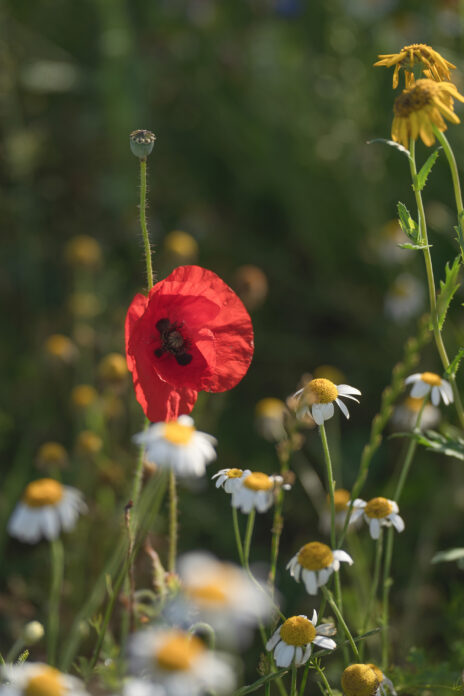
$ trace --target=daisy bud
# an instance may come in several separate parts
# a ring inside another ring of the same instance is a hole
[[[103,441],[98,435],[88,430],[80,432],[77,438],[76,445],[77,450],[81,455],[86,456],[93,456],[99,453],[103,446]]]
[[[345,696],[373,696],[376,692],[379,686],[379,680],[376,673],[369,664],[352,664],[344,670],[341,679],[342,688]]]
[[[32,621],[27,623],[23,630],[22,634],[22,638],[24,645],[28,647],[34,645],[42,639],[44,635],[44,627],[40,622],[36,621]]]
[[[110,353],[103,358],[100,363],[98,369],[99,375],[105,382],[114,383],[112,384],[125,382],[128,374],[128,370],[125,358],[120,353]]]
[[[50,441],[45,443],[39,448],[36,459],[36,464],[37,468],[44,470],[52,468],[65,468],[68,463],[68,456],[66,450],[60,443]]]
[[[59,334],[53,334],[45,341],[45,350],[50,357],[66,363],[71,363],[77,356],[78,352],[76,347],[72,341],[66,336]]]
[[[85,409],[92,405],[97,399],[98,395],[95,389],[91,385],[87,385],[79,385],[74,388],[71,393],[71,401],[74,406],[80,409]]]
[[[130,135],[130,145],[132,153],[141,160],[145,160],[151,153],[153,149],[156,137],[150,130],[139,129],[133,131]]]

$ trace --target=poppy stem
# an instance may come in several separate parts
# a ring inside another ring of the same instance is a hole
[[[424,247],[424,257],[429,293],[431,315],[433,331],[436,345],[444,370],[447,371],[450,366],[450,362],[447,353],[442,337],[437,307],[436,292],[431,255],[428,240],[425,212],[421,192],[417,184],[417,172],[415,156],[415,141],[411,138],[410,145],[410,157],[409,159],[410,169],[418,212],[420,238],[419,241]],[[455,375],[451,373],[448,377],[452,387],[457,413],[461,426],[464,427],[464,411],[460,396],[456,382]]]
[[[175,472],[171,469],[169,476],[169,546],[168,569],[169,573],[175,573],[176,560],[177,554],[178,521],[178,501]]]
[[[151,247],[148,232],[146,217],[146,205],[147,183],[147,158],[143,159],[140,159],[140,202],[139,206],[140,214],[140,223],[144,245],[146,266],[147,280],[148,289],[150,290],[153,286],[153,274],[151,254]]]
[[[49,600],[47,630],[47,660],[50,666],[54,666],[56,662],[56,653],[58,640],[59,626],[59,606],[63,580],[64,568],[64,553],[61,539],[57,538],[50,542],[51,560],[51,582]]]

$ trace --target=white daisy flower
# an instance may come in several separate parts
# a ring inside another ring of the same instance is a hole
[[[199,477],[205,474],[206,466],[217,457],[214,447],[217,445],[217,440],[211,435],[195,430],[193,418],[183,415],[175,421],[157,423],[152,425],[144,431],[134,436],[133,440],[139,445],[144,445],[146,449],[146,458],[160,467],[172,469],[176,475],[183,477]]]
[[[348,490],[341,488],[334,490],[335,518],[335,525],[337,529],[343,529],[344,527],[349,506],[351,495]],[[324,534],[329,534],[331,529],[331,509],[330,496],[326,495],[326,505],[322,511],[320,511],[320,518],[319,523],[320,529]]]
[[[123,696],[166,696],[166,693],[162,686],[145,679],[133,678],[130,677],[125,679],[123,684],[122,691]]]
[[[368,664],[353,664],[347,667],[342,674],[341,681],[343,692],[346,696],[387,696],[389,692],[392,696],[396,696],[396,692],[392,683],[375,664],[370,663]]]
[[[252,472],[246,469],[239,480],[241,482],[232,493],[232,506],[238,508],[245,514],[249,514],[254,507],[259,512],[265,512],[271,507],[274,501],[274,493],[277,486],[282,485],[283,481],[282,477],[275,475],[269,476],[261,472]]]
[[[63,673],[47,664],[26,662],[25,663],[12,665],[8,664],[2,667],[2,675],[8,683],[0,685],[0,696],[6,696],[89,696],[82,681],[76,677]]]
[[[352,565],[353,561],[350,555],[342,550],[336,550],[332,551],[328,545],[317,542],[310,542],[303,546],[298,553],[294,555],[286,567],[290,571],[290,575],[299,583],[300,579],[304,582],[308,594],[312,595],[316,595],[319,588],[327,583],[332,573],[339,570],[341,562],[346,562]]]
[[[80,491],[72,487],[66,486],[51,478],[44,478],[31,482],[26,488],[22,498],[14,510],[8,524],[8,531],[10,535],[24,542],[33,544],[43,538],[54,540],[59,536],[62,530],[69,531],[73,529],[80,513],[85,513],[87,508]]]
[[[256,625],[270,616],[272,612],[272,603],[264,587],[260,590],[243,569],[233,563],[221,562],[206,552],[191,552],[180,557],[178,564],[178,573],[181,579],[183,592],[187,604],[191,606],[194,620],[208,622],[227,642],[235,643],[237,638],[246,638],[248,633],[247,628]]]
[[[376,497],[367,502],[359,498],[354,500],[352,513],[350,521],[355,523],[362,515],[369,526],[370,534],[373,539],[378,539],[380,535],[380,528],[384,526],[388,527],[393,525],[398,532],[402,532],[405,527],[404,521],[399,515],[399,509],[396,502],[382,497]]]
[[[234,689],[235,683],[234,671],[229,663],[218,654],[208,650],[202,640],[197,637],[179,629],[158,627],[135,633],[131,638],[129,645],[129,657],[131,672],[163,688],[167,696],[198,696],[207,692],[228,693]]]
[[[436,427],[440,421],[441,415],[440,410],[434,405],[427,402],[423,408],[424,398],[417,398],[409,396],[401,403],[395,407],[391,420],[393,428],[397,430],[413,430],[416,426],[419,410],[423,407],[419,429],[424,430]]]
[[[454,399],[452,388],[449,382],[443,379],[438,374],[428,372],[416,373],[406,378],[405,383],[407,384],[414,383],[411,392],[411,396],[417,398],[422,398],[431,392],[431,401],[434,406],[438,406],[441,397],[445,405],[452,403]]]
[[[222,469],[212,476],[212,480],[217,479],[215,483],[217,488],[222,487],[227,493],[232,494],[242,485],[241,478],[244,472],[242,469],[236,468],[225,468],[227,469]]]
[[[290,617],[279,627],[267,642],[266,647],[267,651],[274,651],[274,658],[277,666],[287,668],[293,663],[298,666],[307,662],[311,655],[313,644],[328,651],[336,648],[336,642],[327,636],[333,634],[334,628],[332,624],[322,624],[316,627],[317,619],[317,612],[313,610],[313,615],[311,621],[304,615]]]
[[[339,397],[347,398],[359,402],[353,395],[361,395],[361,392],[355,388],[344,384],[336,385],[328,379],[322,378],[318,378],[312,380],[303,388],[296,392],[293,397],[298,399],[297,417],[300,418],[308,413],[312,416],[317,425],[321,425],[327,420],[333,417],[334,413],[334,401],[338,406],[347,419],[349,419],[349,412],[346,406]]]

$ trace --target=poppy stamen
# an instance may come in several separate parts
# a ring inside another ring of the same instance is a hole
[[[156,323],[156,327],[160,334],[161,342],[161,346],[153,352],[156,357],[160,358],[167,352],[172,354],[179,365],[184,366],[189,364],[192,360],[193,356],[185,350],[189,347],[190,342],[182,334],[180,330],[181,325],[176,322],[171,323],[168,318],[162,318]]]

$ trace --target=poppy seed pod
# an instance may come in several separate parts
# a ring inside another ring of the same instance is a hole
[[[133,154],[140,159],[146,159],[151,153],[153,149],[156,137],[151,131],[143,129],[139,129],[133,131],[130,135],[130,146]]]

